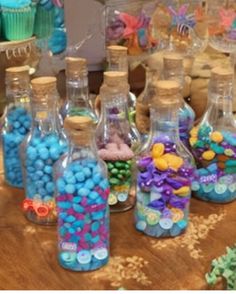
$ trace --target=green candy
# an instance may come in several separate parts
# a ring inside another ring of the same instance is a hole
[[[120,181],[118,179],[114,178],[110,178],[109,181],[111,185],[119,185],[120,183]]]
[[[111,170],[115,167],[114,166],[113,164],[109,162],[108,164],[107,162],[107,166],[109,170]]]
[[[199,140],[195,143],[194,147],[197,148],[204,148],[205,147],[205,143],[203,141]]]
[[[122,170],[124,169],[120,170],[120,174],[122,175],[126,175],[126,170]]]
[[[121,180],[124,179],[124,176],[120,174],[119,175],[118,173],[117,178]]]
[[[228,160],[226,163],[226,167],[236,167],[236,160]]]
[[[219,145],[215,143],[211,143],[210,146],[211,149],[217,154],[223,154],[224,153],[224,149],[221,145],[220,147]]]
[[[236,167],[229,167],[225,168],[225,174],[232,174],[236,173]]]
[[[123,162],[118,161],[114,163],[115,167],[118,168],[122,168],[124,164],[124,162]]]
[[[110,171],[112,175],[115,175],[119,173],[119,170],[115,168],[114,168]]]

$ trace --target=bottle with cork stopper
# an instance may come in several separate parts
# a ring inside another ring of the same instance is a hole
[[[23,210],[28,220],[38,224],[49,225],[55,224],[57,219],[54,195],[55,190],[55,186],[53,178],[53,168],[54,164],[67,149],[67,144],[65,139],[65,135],[60,127],[58,111],[57,105],[58,101],[58,95],[56,87],[56,78],[52,77],[39,77],[41,78],[36,78],[31,81],[32,91],[31,101],[32,107],[32,115],[33,121],[31,130],[21,145],[21,155],[23,167],[24,184],[25,192],[25,199],[23,202]]]
[[[135,153],[139,147],[139,140],[133,136],[129,119],[128,118],[128,109],[127,98],[129,90],[129,86],[127,82],[127,72],[104,72],[104,82],[100,90],[101,104],[102,107],[100,120],[97,127],[96,134],[96,140],[99,151],[99,156],[107,163],[109,181],[111,188],[109,199],[109,203],[112,212],[126,211],[134,206],[134,195],[132,187],[132,164]]]
[[[174,237],[179,235],[186,230],[188,223],[188,217],[191,192],[191,186],[195,168],[194,159],[190,153],[180,140],[178,124],[178,110],[181,99],[181,86],[175,81],[170,81],[160,80],[155,84],[156,94],[152,99],[150,108],[151,114],[151,130],[147,141],[142,150],[138,155],[136,159],[137,169],[136,192],[135,221],[136,229],[147,235],[155,237]]]
[[[183,64],[183,57],[179,54],[171,52],[164,54],[163,59],[163,78],[166,80],[172,80],[177,81],[181,85],[182,93],[182,98],[180,102],[179,113],[179,130],[180,138],[186,147],[190,150],[189,139],[189,133],[192,128],[194,124],[195,118],[195,114],[191,106],[186,103],[184,99],[185,76]]]
[[[7,105],[4,112],[3,119],[3,123],[1,135],[3,161],[4,165],[4,175],[6,183],[14,187],[23,188],[22,167],[20,157],[20,145],[29,132],[31,125],[30,102],[30,85],[29,66],[22,66],[20,67],[12,67],[6,69],[6,91]]]
[[[108,203],[109,187],[106,164],[99,158],[95,141],[95,136],[94,121],[89,117],[81,116],[65,117],[64,126],[65,130],[69,139],[69,143],[68,152],[58,161],[54,167],[54,177],[56,185],[56,198],[58,213],[58,257],[60,265],[65,268],[74,271],[89,271],[97,269],[103,266],[108,262],[109,256],[109,207]]]
[[[203,200],[212,202],[221,203],[231,202],[236,199],[236,124],[233,115],[232,107],[233,97],[233,69],[217,67],[212,69],[208,92],[208,104],[207,109],[202,119],[197,126],[192,129],[190,133],[190,144],[197,163],[197,170],[196,177],[192,187],[195,196]]]
[[[68,57],[64,60],[66,60],[66,79],[67,99],[65,103],[61,108],[60,112],[64,120],[68,116],[87,116],[91,117],[95,124],[97,123],[98,119],[93,109],[92,103],[90,99],[89,93],[88,82],[88,75],[87,60],[83,58],[73,57]]]

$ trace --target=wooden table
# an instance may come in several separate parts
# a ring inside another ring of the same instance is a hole
[[[55,227],[45,227],[32,224],[25,219],[20,206],[25,194],[21,190],[10,188],[4,184],[2,172],[0,178],[0,289],[78,289],[117,289],[121,288],[130,289],[207,289],[205,278],[205,273],[210,270],[210,264],[212,259],[225,253],[225,246],[232,246],[236,241],[236,202],[226,205],[217,205],[206,203],[193,199],[191,205],[191,221],[187,232],[183,235],[174,239],[159,240],[145,236],[135,230],[133,223],[133,211],[111,215],[111,256],[109,264],[100,270],[88,273],[76,273],[65,270],[58,265],[57,258],[57,236]]]

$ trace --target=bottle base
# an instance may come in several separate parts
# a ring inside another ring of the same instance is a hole
[[[9,181],[6,179],[4,179],[6,184],[7,185],[13,188],[21,189],[25,188],[23,186],[23,184],[14,184]]]
[[[106,259],[101,261],[97,260],[94,259],[96,258],[92,258],[92,259],[89,263],[85,264],[79,264],[76,258],[76,253],[71,253],[69,257],[68,253],[66,254],[67,260],[63,259],[62,255],[60,256],[59,254],[58,259],[58,261],[61,267],[69,271],[78,272],[86,272],[95,271],[107,265],[109,260],[109,258]]]
[[[35,224],[47,226],[55,226],[57,223],[57,218],[55,217],[39,217],[39,216],[34,213],[36,212],[30,211],[29,211],[25,213],[25,216],[27,220]]]

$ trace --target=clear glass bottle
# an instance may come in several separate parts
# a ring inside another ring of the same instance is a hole
[[[66,57],[66,79],[67,95],[67,99],[65,103],[60,110],[63,120],[68,116],[90,116],[96,124],[98,120],[96,115],[93,110],[92,103],[89,96],[88,81],[88,72],[87,63],[86,59],[74,57]]]
[[[183,63],[183,58],[181,55],[174,53],[167,53],[169,54],[165,54],[163,60],[164,64],[163,73],[163,78],[166,80],[173,80],[179,82],[183,91],[184,88],[185,78]],[[182,97],[179,110],[179,130],[180,138],[181,140],[188,149],[190,149],[189,140],[189,133],[192,128],[194,124],[195,118],[195,114],[193,110],[190,105],[187,104],[182,95]]]
[[[154,237],[173,237],[179,235],[187,228],[188,222],[189,206],[191,194],[191,187],[192,179],[195,169],[193,157],[181,141],[179,137],[178,118],[178,110],[181,98],[181,89],[179,84],[175,81],[158,81],[156,84],[156,94],[153,98],[151,104],[151,130],[147,141],[137,158],[137,170],[136,193],[137,198],[135,210],[135,222],[137,230]]]
[[[89,117],[76,116],[72,117],[67,117],[63,123],[69,139],[69,151],[54,165],[54,172],[56,184],[56,197],[58,212],[58,245],[59,251],[58,258],[62,267],[75,271],[89,271],[97,269],[103,266],[108,262],[109,256],[109,207],[108,203],[109,189],[109,185],[107,177],[107,169],[105,164],[98,156],[94,134],[95,132],[93,120]]]
[[[190,131],[190,143],[192,147],[192,152],[195,156],[198,168],[195,181],[193,183],[192,188],[195,196],[203,200],[219,203],[225,203],[236,199],[236,124],[234,119],[232,110],[233,92],[233,73],[232,69],[226,69],[218,67],[212,70],[211,77],[209,84],[209,98],[207,110],[199,124]]]
[[[8,103],[5,110],[3,120],[3,126],[1,136],[3,151],[4,175],[6,183],[11,186],[19,188],[23,188],[22,169],[20,157],[20,145],[29,131],[31,126],[30,101],[30,89],[29,66],[23,66],[21,67],[14,67],[6,69],[6,95]]]
[[[152,98],[155,94],[155,90],[154,83],[158,81],[160,76],[158,70],[150,68],[151,67],[146,66],[145,68],[146,76],[145,87],[143,91],[139,96],[137,99],[136,106],[136,110],[135,121],[136,125],[141,137],[141,143],[145,143],[148,137],[150,129],[150,102]]]
[[[56,87],[56,78],[52,77],[42,77],[31,80],[32,90],[32,96],[31,100],[32,108],[32,115],[33,119],[32,128],[30,132],[21,145],[21,153],[23,166],[23,170],[25,193],[25,199],[23,202],[23,209],[27,218],[31,221],[35,223],[47,225],[55,224],[57,218],[56,213],[54,193],[55,189],[55,185],[53,179],[53,165],[67,149],[67,146],[64,133],[60,127],[58,111],[57,105],[58,95]]]
[[[99,151],[99,156],[106,162],[108,169],[109,182],[111,189],[109,197],[109,203],[111,211],[114,212],[125,211],[133,207],[135,199],[134,191],[132,191],[132,161],[136,151],[139,146],[139,142],[133,137],[130,123],[128,117],[128,110],[127,99],[129,88],[127,81],[127,73],[123,72],[104,72],[104,83],[100,89],[101,105],[102,108],[101,115],[96,132],[96,140]]]

